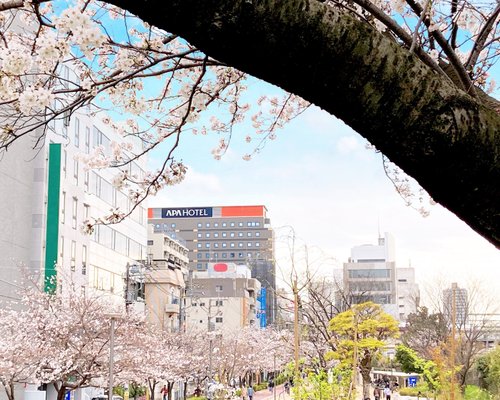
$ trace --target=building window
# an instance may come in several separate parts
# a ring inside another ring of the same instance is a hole
[[[226,221],[225,223],[224,221],[222,224],[222,227],[226,227],[227,225]]]
[[[65,223],[66,205],[66,192],[62,192],[61,197],[61,223],[63,224]]]
[[[239,227],[243,227],[244,223],[243,225],[243,222],[239,222],[238,225]]]
[[[252,232],[247,232],[247,237],[251,237],[252,236]]]
[[[148,246],[152,246],[154,243],[154,241],[152,240],[147,240],[147,244]]]
[[[214,247],[217,248],[219,247],[219,244],[218,243],[214,243]]]
[[[202,226],[201,222],[200,224],[199,222],[197,225],[198,228],[201,228]]]
[[[85,138],[85,151],[88,155],[90,152],[90,128],[88,127],[86,127]]]
[[[230,253],[230,258],[235,258],[235,253]]]
[[[72,210],[72,228],[75,229],[77,228],[77,219],[78,203],[78,199],[75,197],[73,197]]]
[[[215,285],[215,291],[218,292],[222,292],[223,290],[223,286],[221,285]]]
[[[200,248],[202,247],[202,244],[201,243],[197,243],[197,247]]]
[[[260,243],[258,242],[256,242],[255,245],[256,247],[260,247]]]
[[[223,248],[227,247],[227,243],[225,242],[223,242],[222,245]]]
[[[67,163],[67,152],[65,149],[63,152],[62,168],[63,170],[63,175],[66,179]]]
[[[235,233],[233,232],[231,232],[230,235],[230,237],[235,237]]]
[[[260,237],[260,232],[255,232],[255,236],[257,237]]]
[[[90,175],[89,171],[86,171],[84,174],[84,189],[87,193],[89,190],[89,175]]]
[[[202,253],[197,253],[197,259],[201,259],[202,257]]]
[[[243,232],[238,232],[238,237],[243,237]]]
[[[200,233],[198,233],[197,236],[198,238],[202,238],[202,234]]]
[[[223,317],[216,317],[215,320],[216,323],[222,323],[223,321]]]
[[[239,258],[243,258],[244,256],[242,252],[239,252],[238,255]]]
[[[71,271],[75,271],[76,267],[76,243],[77,242],[73,241],[71,243],[71,256],[70,265]]]
[[[222,237],[227,237],[227,232],[222,232]]]
[[[210,223],[206,223],[206,228],[210,228]]]
[[[214,233],[214,237],[217,238],[219,237],[219,233]]]
[[[172,228],[175,228],[176,226],[175,222],[174,224],[173,222],[171,225]]]
[[[388,269],[352,269],[354,270],[349,270],[349,278],[389,278],[390,276],[390,270]]]
[[[87,269],[87,248],[84,244],[82,247],[82,264],[81,271],[82,275],[86,275]]]
[[[252,247],[252,242],[248,242],[247,245],[247,247]]]
[[[83,220],[85,221],[89,220],[90,214],[90,206],[88,204],[84,204],[83,211]]]
[[[243,247],[243,243],[241,242],[239,242],[238,245],[238,247]]]
[[[222,258],[227,258],[227,253],[222,253]]]
[[[250,258],[252,257],[252,253],[247,253],[247,257]]]
[[[78,118],[75,118],[75,126],[74,139],[74,143],[75,147],[79,148],[80,138],[80,122]]]
[[[235,225],[234,221],[233,223],[232,221],[230,224],[231,227],[234,227]]]
[[[215,302],[215,306],[218,307],[222,307],[223,305],[223,300],[216,300]]]
[[[210,248],[210,243],[205,243],[205,247],[207,248]]]
[[[202,263],[197,263],[197,265],[196,265],[198,270],[202,270],[203,266],[202,268]]]
[[[61,236],[60,241],[60,253],[61,263],[62,265],[62,260],[64,256],[64,238],[65,237]]]
[[[210,236],[210,233],[206,233],[205,236],[207,238],[211,237]]]
[[[231,242],[230,245],[230,247],[234,248],[235,247],[235,243],[233,242]]]
[[[78,160],[74,160],[73,173],[74,181],[74,183],[77,187],[78,183],[79,169],[79,164]]]

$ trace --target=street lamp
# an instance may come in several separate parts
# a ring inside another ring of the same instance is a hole
[[[108,400],[112,400],[113,396],[114,376],[114,338],[115,324],[115,320],[121,317],[121,313],[111,313],[106,315],[106,317],[110,318],[110,338],[109,342],[110,346],[109,357],[109,363],[108,396]]]

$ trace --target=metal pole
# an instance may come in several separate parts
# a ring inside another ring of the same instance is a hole
[[[129,294],[130,276],[130,265],[128,262],[126,265],[126,277],[125,296],[125,305],[126,311],[128,311],[129,299]]]
[[[114,361],[114,337],[115,323],[115,319],[112,317],[110,321],[110,343],[109,366],[109,385],[108,400],[112,400],[113,394],[113,383],[114,377],[113,378]]]
[[[452,323],[451,332],[451,343],[450,356],[451,372],[451,376],[450,399],[453,400],[455,399],[455,368],[456,346],[455,342],[456,330],[456,314],[457,310],[456,303],[456,294],[457,284],[452,282],[452,311],[451,320],[452,318],[451,325]]]

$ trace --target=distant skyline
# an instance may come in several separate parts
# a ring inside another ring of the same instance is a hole
[[[181,139],[180,156],[189,168],[185,181],[179,185],[167,188],[149,202],[150,207],[212,206],[235,205],[266,205],[273,228],[291,226],[302,243],[321,249],[326,258],[336,259],[339,266],[348,259],[352,247],[363,244],[376,244],[379,233],[390,232],[395,237],[396,259],[398,267],[410,265],[415,268],[417,280],[423,289],[437,280],[458,283],[463,287],[471,279],[481,281],[489,292],[495,293],[500,303],[500,252],[453,214],[439,205],[429,205],[430,216],[424,218],[416,211],[406,206],[385,174],[382,165],[381,155],[366,148],[367,141],[340,121],[315,107],[311,108],[278,132],[276,141],[270,141],[252,161],[243,161],[242,156],[250,150],[241,147],[245,133],[237,132],[227,153],[221,161],[214,160],[210,152],[218,140],[218,136],[185,136]],[[157,153],[150,156],[151,168],[160,160]],[[266,84],[258,83],[258,90],[267,91]],[[278,245],[277,259],[285,257]]]

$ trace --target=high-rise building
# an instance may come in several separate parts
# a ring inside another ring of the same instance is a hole
[[[344,289],[351,304],[357,304],[367,301],[372,301],[381,305],[385,311],[403,323],[410,312],[415,312],[418,305],[419,291],[415,281],[414,269],[410,267],[406,268],[396,268],[394,239],[391,234],[385,233],[384,237],[379,237],[377,245],[367,244],[351,248],[351,256],[348,262],[344,264]]]
[[[85,170],[77,154],[90,154],[98,145],[109,151],[112,141],[122,141],[123,137],[82,108],[70,116],[51,122],[48,127],[45,138],[34,146],[33,137],[28,135],[13,143],[8,152],[3,153],[0,163],[0,184],[3,188],[1,196],[0,220],[2,227],[0,234],[0,295],[2,299],[16,302],[18,298],[18,285],[21,280],[20,265],[32,274],[38,274],[46,290],[53,290],[57,282],[59,288],[69,285],[76,290],[85,290],[93,288],[113,294],[119,301],[124,297],[124,274],[128,266],[146,258],[146,236],[147,216],[144,208],[139,205],[128,219],[117,225],[96,226],[92,235],[82,233],[81,228],[85,219],[107,215],[115,206],[127,212],[131,204],[127,195],[112,185],[113,174],[118,171],[102,170]],[[128,166],[139,175],[143,173],[142,165],[132,161]]]
[[[469,312],[468,293],[466,289],[458,287],[458,283],[452,283],[451,288],[443,289],[443,298],[444,314],[450,324],[455,320],[456,327],[461,328],[464,326],[467,321]]]
[[[276,284],[274,257],[274,237],[266,207],[262,205],[252,206],[185,207],[173,208],[150,208],[148,214],[149,222],[157,228],[165,227],[174,231],[176,235],[184,239],[189,250],[189,271],[206,271],[211,263],[223,262],[250,266],[252,277],[257,279],[261,282],[266,305],[265,313],[261,314],[261,321],[265,325],[274,321],[276,306],[276,298],[275,294]]]

